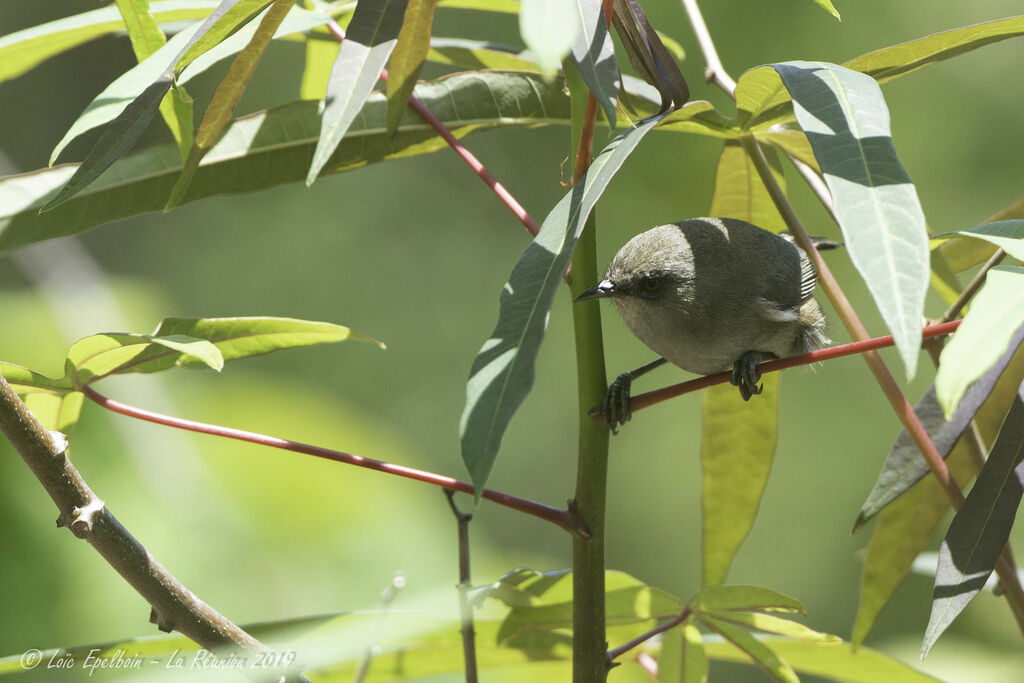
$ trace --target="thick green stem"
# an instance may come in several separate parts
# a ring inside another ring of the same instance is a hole
[[[601,400],[607,387],[599,306],[591,304],[573,305],[573,317],[577,365],[578,388],[579,442],[576,492],[569,508],[589,527],[589,536],[573,535],[573,683],[599,683],[605,680],[609,666],[605,628],[605,550],[604,541],[609,433],[606,423],[588,416],[589,408]],[[572,148],[575,152],[574,183],[580,180],[590,164],[594,121],[597,113],[597,103],[574,68],[568,67],[566,71],[572,102]],[[598,280],[596,260],[596,220],[592,212],[576,245],[568,276],[569,288],[573,299]]]

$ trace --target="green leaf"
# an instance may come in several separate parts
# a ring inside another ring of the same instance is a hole
[[[997,249],[994,245],[978,240],[969,239],[965,240],[947,240],[932,251],[938,251],[947,262],[950,270],[955,273],[959,273],[987,261]],[[990,218],[987,222],[1018,219],[1024,219],[1024,197]]]
[[[774,679],[786,683],[799,683],[799,679],[790,665],[775,652],[750,634],[727,623],[703,614],[700,620],[744,653]]]
[[[850,257],[866,282],[887,325],[892,332],[909,380],[915,374],[921,341],[924,300],[929,281],[928,240],[924,216],[914,187],[896,155],[890,134],[888,110],[875,80],[840,66],[819,62],[791,62],[774,65],[793,99],[797,120],[809,139],[833,199],[834,208]]]
[[[45,239],[81,232],[94,226],[128,216],[161,209],[182,164],[174,145],[162,145],[124,157],[112,166],[110,172],[63,205],[41,215],[37,211],[75,171],[75,166],[67,165],[0,179],[0,252]],[[304,179],[321,128],[316,102],[301,101],[236,119],[202,162],[185,202],[216,194],[246,192]],[[538,75],[525,73],[481,72],[469,74],[456,74],[417,86],[416,95],[458,138],[496,126],[527,126],[568,120],[568,99],[563,95],[561,82],[545,83]],[[385,101],[382,94],[371,95],[348,135],[324,170],[332,174],[389,159],[428,153],[447,147],[445,142],[418,116],[410,113],[394,139],[385,136]]]
[[[189,186],[201,160],[214,145],[229,121],[238,103],[269,43],[294,4],[296,0],[273,0],[272,4],[262,17],[256,30],[246,47],[240,52],[215,91],[206,110],[182,170],[175,184],[165,207],[165,211],[179,205]]]
[[[928,545],[932,535],[949,508],[950,503],[942,487],[930,473],[891,503],[880,513],[865,555],[858,610],[851,640],[857,646],[864,641],[879,614],[911,569],[915,560]],[[989,394],[989,398],[973,418],[982,444],[992,444],[995,440],[1011,402],[1017,394],[1024,372],[1024,348],[1018,350]],[[963,489],[975,474],[967,444],[960,441],[945,461],[955,481]]]
[[[702,398],[701,460],[702,474],[702,585],[709,586],[724,582],[734,557],[753,525],[770,472],[777,440],[779,391],[780,381],[778,372],[765,376],[765,391],[755,402],[744,402],[734,386],[720,385],[704,390]],[[710,215],[741,219],[773,231],[783,230],[784,223],[745,150],[736,140],[726,140],[717,166]],[[785,187],[780,164],[774,150],[767,148],[765,152],[777,180]]]
[[[174,70],[169,66],[157,79],[143,89],[139,95],[108,125],[95,145],[64,187],[49,201],[40,208],[41,212],[50,210],[66,201],[89,185],[95,180],[131,147],[155,114],[160,103],[174,81]],[[187,53],[192,46],[211,30],[220,26],[222,15],[230,9],[231,4],[240,0],[224,0],[220,6],[207,18],[183,46],[181,52]]]
[[[521,3],[517,0],[439,0],[439,7],[447,9],[454,9],[477,10],[487,12],[507,14],[518,14],[520,11]]]
[[[376,3],[364,3],[357,5],[346,37],[340,49],[329,79],[319,140],[306,177],[306,184],[311,185],[325,167],[370,95],[397,41],[408,0],[382,0]]]
[[[987,371],[1005,353],[1014,334],[1024,323],[1024,268],[1003,266],[992,269],[989,273],[985,284],[975,298],[961,325],[943,349],[935,382],[937,396],[946,416],[950,416],[970,385]]]
[[[75,389],[80,389],[86,384],[112,374],[135,372],[152,372],[172,367],[191,355],[192,349],[196,349],[200,355],[192,358],[196,362],[207,364],[214,363],[213,367],[219,370],[224,361],[210,341],[180,335],[167,339],[160,339],[153,335],[119,334],[98,334],[86,337],[74,343],[69,349],[66,364],[66,375]]]
[[[954,518],[940,547],[938,567],[935,578],[932,609],[921,650],[922,659],[927,655],[938,638],[985,585],[1006,545],[1024,490],[1024,395],[1019,394],[1010,410],[989,457],[964,503]]]
[[[109,6],[42,24],[0,37],[0,82],[19,76],[46,60],[92,40],[125,29],[125,23],[116,7]],[[218,4],[217,0],[169,0],[152,2],[151,9],[154,18],[159,24],[205,18]]]
[[[987,223],[968,229],[957,231],[959,234],[984,240],[1002,249],[1019,261],[1024,261],[1024,220],[1006,220]]]
[[[252,20],[274,0],[222,0],[216,11],[203,23],[206,27],[192,44],[190,44],[176,60],[173,69],[175,74],[181,73],[183,69],[199,57],[222,42]]]
[[[619,69],[615,56],[614,45],[606,22],[601,0],[573,0],[574,12],[572,23],[579,26],[577,36],[571,47],[570,55],[590,91],[604,111],[609,124],[614,126],[616,119],[616,109],[619,87]]]
[[[779,380],[778,372],[764,376],[764,390],[756,404],[744,402],[735,386],[724,384],[706,389],[702,397],[701,458],[702,482],[702,586],[712,586],[723,582],[735,555],[753,525],[770,472],[777,440]]]
[[[760,610],[794,612],[804,612],[802,605],[795,599],[767,588],[743,585],[717,585],[703,588],[690,599],[689,605],[693,612],[702,615],[708,612],[726,610]]]
[[[846,62],[844,66],[871,76],[880,82],[886,82],[923,67],[1008,38],[1024,35],[1024,16],[1017,16],[945,31],[914,40],[870,52]]]
[[[707,614],[719,620],[791,638],[816,642],[841,642],[840,638],[834,635],[815,631],[800,623],[772,615],[755,612],[734,611],[712,611]]]
[[[434,13],[437,0],[409,0],[405,15],[395,48],[390,58],[387,86],[388,111],[387,126],[388,134],[393,136],[402,120],[403,114],[430,49],[430,42]]]
[[[657,117],[642,122],[610,142],[594,160],[584,177],[559,202],[544,221],[539,233],[519,259],[502,291],[498,323],[473,362],[467,386],[467,400],[460,422],[462,456],[478,493],[483,487],[493,466],[504,432],[514,413],[531,389],[534,377],[534,363],[543,338],[556,288],[587,218],[596,202],[612,178],[639,142],[657,124]]]
[[[857,648],[846,642],[828,643],[812,642],[771,637],[765,637],[758,640],[786,659],[796,670],[804,673],[819,676],[843,683],[941,683],[938,679],[917,671],[902,662],[876,651],[863,647]],[[744,653],[737,651],[729,642],[707,642],[705,647],[709,657],[716,660],[739,662],[747,660]]]
[[[1010,365],[1024,337],[1024,326],[1020,326],[1012,339],[1007,350],[969,389],[950,420],[946,420],[937,398],[934,384],[923,396],[914,409],[940,455],[945,459],[981,409],[996,413],[1000,420],[1009,408],[1013,394],[993,393],[1003,377],[1016,378],[1018,385],[1021,378],[1020,370]],[[930,468],[906,430],[902,429],[895,440],[874,486],[863,505],[853,528],[854,533],[873,518],[876,514],[929,472]]]
[[[543,73],[551,76],[559,70],[562,61],[569,53],[581,30],[579,10],[576,6],[576,0],[522,0],[519,15],[519,28],[522,39],[535,58]]]
[[[658,683],[706,683],[708,676],[708,664],[704,649],[702,635],[697,627],[688,620],[677,629],[673,628],[664,634],[660,653],[658,657]]]
[[[300,99],[309,100],[320,100],[324,98],[332,66],[340,48],[341,43],[310,39],[305,42],[305,62],[300,89]]]
[[[530,59],[528,54],[522,52],[517,48],[499,43],[453,38],[444,38],[432,37],[427,59],[432,62],[463,67],[469,69],[490,69],[539,71],[539,67]]]
[[[59,431],[67,436],[71,435],[77,423],[84,397],[81,393],[74,391],[68,378],[53,379],[19,366],[0,361],[0,372],[33,414],[46,429]]]
[[[841,16],[835,8],[830,0],[814,0],[815,4],[824,9],[835,17],[836,19],[841,21]]]

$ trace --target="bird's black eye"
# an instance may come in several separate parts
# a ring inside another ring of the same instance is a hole
[[[650,274],[640,278],[638,282],[638,294],[645,297],[650,298],[657,296],[660,292],[662,288],[662,279],[656,275]]]

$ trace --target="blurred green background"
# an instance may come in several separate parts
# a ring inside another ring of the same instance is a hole
[[[280,315],[341,323],[387,342],[388,351],[353,342],[234,362],[222,373],[185,371],[104,381],[99,389],[112,397],[182,416],[291,438],[465,478],[456,432],[470,362],[496,321],[498,294],[529,235],[452,153],[427,155],[255,194],[220,197],[107,225],[78,237],[0,258],[0,358],[58,376],[70,341],[102,331],[149,332],[163,316]],[[310,458],[141,424],[87,405],[73,442],[72,458],[94,490],[147,548],[202,598],[238,623],[374,608],[395,571],[405,572],[410,596],[449,588],[457,582],[456,528],[439,489]],[[803,600],[812,627],[849,637],[867,532],[851,537],[849,529],[899,426],[860,358],[785,373],[777,459],[757,523],[733,566],[729,581],[768,586]],[[1024,39],[989,46],[885,85],[897,149],[917,188],[934,233],[972,226],[1021,197]],[[147,606],[90,548],[54,526],[55,508],[15,452],[0,443],[0,606],[0,655],[151,634]],[[699,588],[699,397],[690,395],[643,411],[612,441],[607,564],[684,598]],[[757,64],[798,59],[842,62],[867,51],[947,29],[1020,13],[1018,0],[947,3],[838,2],[841,24],[807,0],[704,3],[703,10],[726,67],[734,77]],[[568,291],[557,296],[533,392],[510,426],[489,486],[560,507],[572,494],[575,478],[575,375]],[[126,36],[98,39],[0,86],[0,152],[5,173],[42,168],[58,139],[97,92],[134,62]],[[655,132],[638,148],[598,205],[600,264],[631,236],[653,225],[707,213],[719,141]],[[1011,616],[1001,601],[984,594],[948,632],[924,666],[945,680],[1017,681],[1024,659]],[[467,144],[540,222],[561,195],[560,166],[567,154],[568,128],[490,131]],[[569,539],[560,530],[487,503],[472,511],[473,580],[485,584],[518,565],[544,570],[569,566]],[[929,610],[931,581],[913,575],[883,614],[867,644],[914,663]],[[301,44],[279,41],[270,48],[237,112],[244,113],[297,98],[303,55]],[[678,1],[646,0],[651,23],[684,45],[692,94],[732,113],[725,96],[702,82],[704,64]],[[516,18],[439,9],[434,34],[520,43]],[[8,0],[0,5],[0,35],[103,5],[99,2]],[[609,307],[603,310],[609,374],[614,375],[651,358]],[[886,332],[845,253],[832,252],[829,260],[872,334]],[[797,210],[814,233],[835,236],[838,232],[786,168]],[[222,63],[188,89],[203,104],[226,67]],[[915,402],[934,375],[925,357],[906,393]],[[637,382],[638,391],[684,379],[673,367]],[[722,667],[724,680],[762,679],[752,668]],[[79,160],[96,138],[87,136],[65,152],[64,160]],[[168,137],[158,121],[140,145]],[[828,307],[836,342],[849,339]],[[927,313],[940,314],[942,302],[932,296]]]

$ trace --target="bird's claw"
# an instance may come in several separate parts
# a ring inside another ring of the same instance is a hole
[[[607,391],[602,402],[600,411],[608,423],[613,434],[617,434],[617,426],[623,425],[631,419],[630,400],[630,391],[633,378],[631,373],[623,373],[612,382]]]
[[[749,351],[745,353],[735,362],[730,380],[731,384],[738,387],[744,401],[748,401],[752,395],[761,394],[764,386],[758,384],[761,378],[760,373],[757,369],[757,365],[762,359],[760,352]]]

